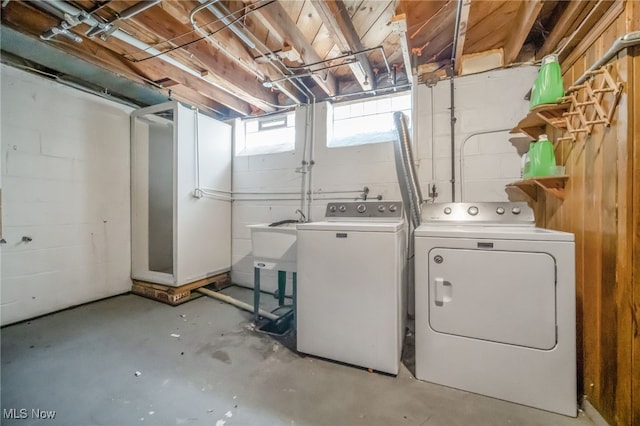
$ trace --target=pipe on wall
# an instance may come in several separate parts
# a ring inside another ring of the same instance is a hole
[[[198,72],[166,55],[165,53],[160,51],[119,29],[115,29],[110,35],[113,37],[141,50],[175,67],[228,93],[233,96],[238,97],[238,95],[227,89],[207,79]],[[97,26],[103,24],[85,12],[68,3],[57,0],[51,0],[46,3],[50,6],[54,7],[66,14],[75,17],[82,15],[86,17],[81,22],[91,26]],[[265,101],[253,98],[254,102],[263,103],[268,103]],[[283,107],[280,105],[273,105],[269,105],[279,109]],[[41,2],[38,2],[34,5],[38,6]],[[286,108],[290,108],[288,105]]]
[[[609,50],[585,72],[573,85],[580,85],[589,78],[589,73],[599,68],[606,63],[622,49],[640,44],[640,31],[632,31],[616,39]]]
[[[464,193],[463,189],[464,181],[464,148],[467,142],[473,137],[486,134],[499,133],[509,131],[512,129],[510,128],[505,128],[503,129],[498,129],[482,131],[475,132],[470,134],[465,138],[461,144],[460,149],[460,173],[461,177],[460,182],[460,201],[463,202],[464,200]]]
[[[463,2],[464,0],[458,0],[456,12],[456,16],[454,28],[454,35],[452,47],[450,81],[450,123],[451,145],[450,149],[451,157],[451,201],[455,203],[455,126],[457,119],[455,116],[455,90],[454,77],[456,64],[455,60],[457,52],[457,44],[459,36],[459,31]]]

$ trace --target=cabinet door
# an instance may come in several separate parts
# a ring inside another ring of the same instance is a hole
[[[553,348],[556,344],[556,270],[554,257],[544,253],[471,250],[465,249],[434,248],[429,251],[429,324],[434,331],[454,335],[546,350]]]

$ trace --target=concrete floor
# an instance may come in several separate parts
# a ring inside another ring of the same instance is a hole
[[[252,330],[250,314],[205,296],[175,308],[134,295],[124,295],[79,307],[2,329],[1,373],[3,424],[120,425],[262,425],[279,424],[366,425],[538,425],[573,426],[594,424],[582,413],[575,419],[416,380],[405,365],[397,378],[299,354],[286,347],[292,339],[279,342],[270,336]],[[55,411],[55,420],[39,420],[33,417],[32,409]],[[250,290],[233,287],[224,291],[238,298],[251,299]],[[18,417],[26,411],[27,419],[7,420],[7,410],[14,408]],[[271,296],[264,296],[265,303],[275,303]],[[405,363],[413,368],[410,356]]]

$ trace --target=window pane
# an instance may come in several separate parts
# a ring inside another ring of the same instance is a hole
[[[236,155],[252,155],[293,151],[295,147],[295,113],[291,112],[284,115],[259,119],[250,119],[244,121],[245,134],[238,137],[244,136],[244,141],[236,141]]]
[[[334,107],[333,124],[333,134],[328,136],[327,147],[340,147],[393,141],[395,137],[395,127],[393,121],[393,111],[401,111],[407,116],[409,128],[411,126],[411,94],[404,94],[377,99],[363,101]],[[346,108],[350,108],[348,116],[344,112]]]
[[[383,98],[385,99],[381,99],[377,100],[378,110],[379,113],[388,112],[392,111],[392,99],[394,98]]]
[[[377,107],[377,103],[376,99],[371,101],[367,101],[363,102],[363,108],[362,115],[372,115],[377,113],[378,111]]]
[[[391,103],[392,101],[392,110],[396,111],[399,110],[410,110],[411,108],[411,96],[409,95],[401,95],[403,96],[399,96],[392,98]]]
[[[347,118],[350,116],[350,106],[346,105],[347,106],[337,106],[333,108],[333,114],[334,120],[337,120]]]

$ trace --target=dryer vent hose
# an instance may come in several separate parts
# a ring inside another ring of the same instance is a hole
[[[396,139],[394,143],[395,164],[402,198],[409,218],[414,228],[420,225],[421,211],[423,200],[414,164],[408,128],[405,115],[401,112],[394,112],[393,117],[396,130]]]

